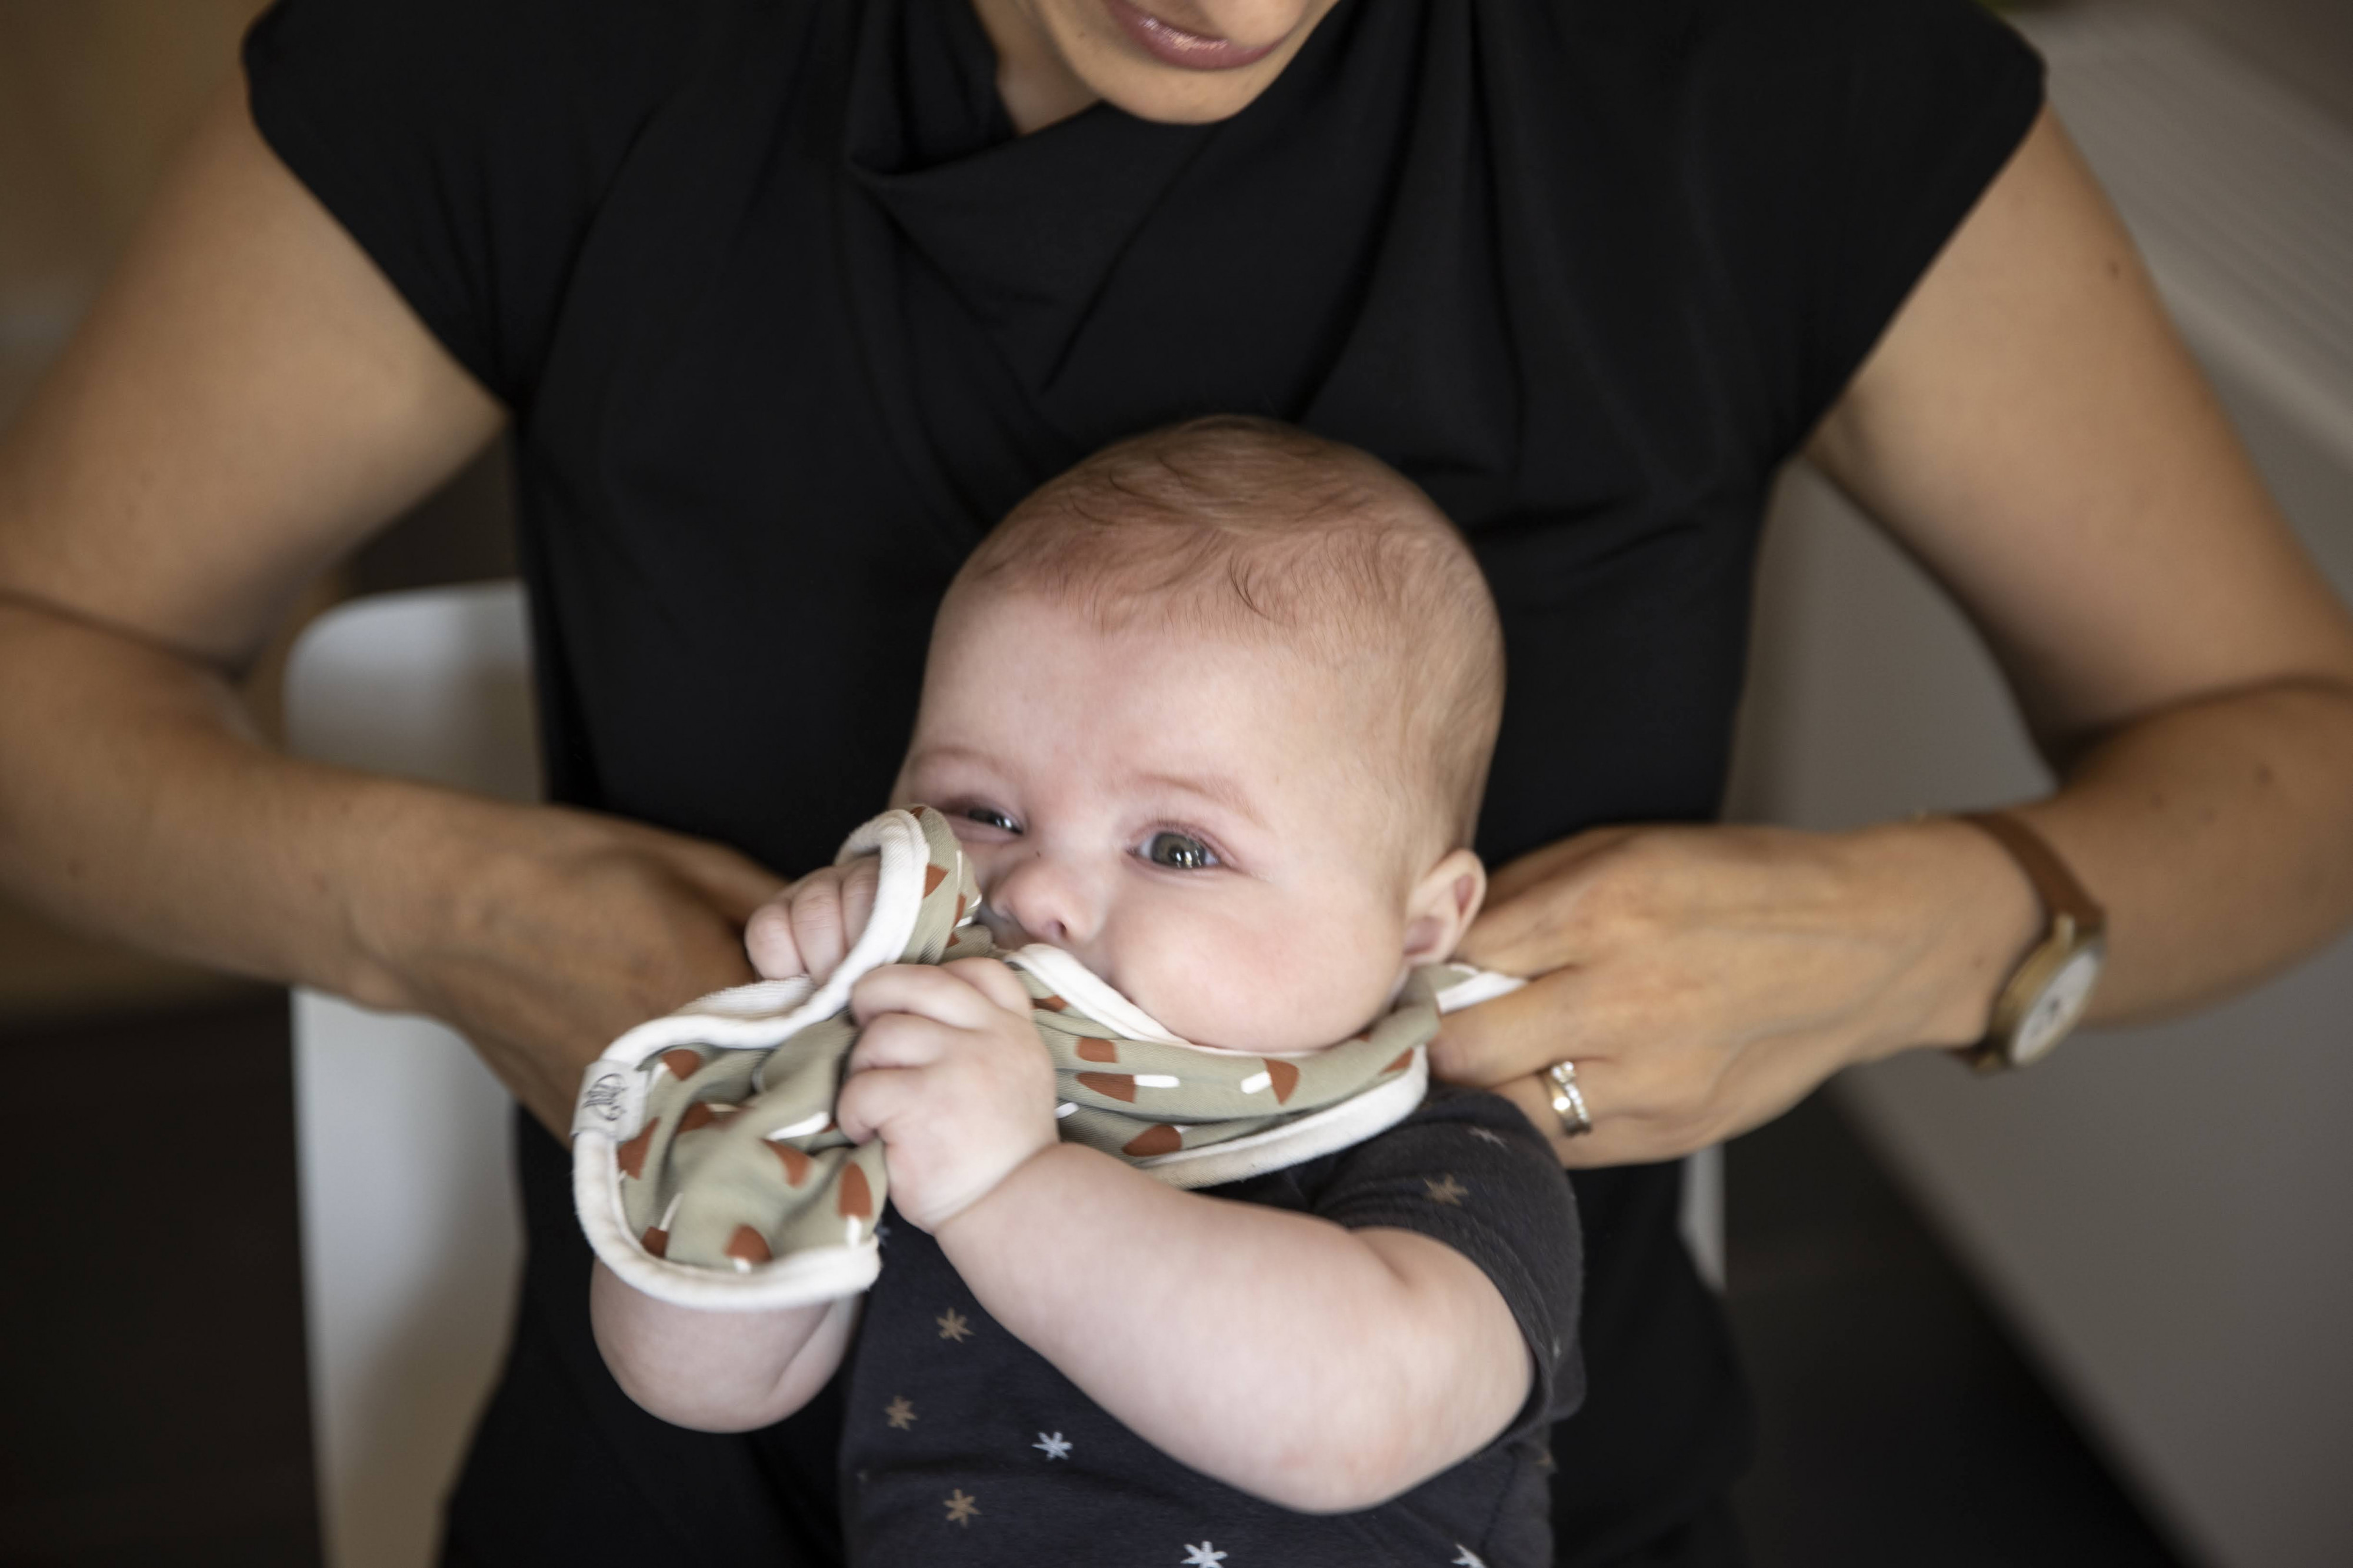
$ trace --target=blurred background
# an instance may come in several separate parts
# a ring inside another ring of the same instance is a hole
[[[2278,985],[2195,1024],[2074,1042],[2037,1073],[1980,1084],[1941,1061],[1905,1061],[1856,1076],[1727,1151],[1725,1294],[1759,1405],[1759,1460],[1741,1499],[1759,1564],[2335,1564],[2353,1562],[2353,957],[2343,945]],[[109,948],[0,901],[0,1069],[18,1090],[10,1135],[20,1175],[0,1233],[0,1565],[310,1564],[323,1561],[305,1339],[287,994]],[[2084,0],[2011,12],[2053,60],[2053,98],[2111,188],[2293,519],[2342,586],[2353,585],[2353,0]],[[1792,473],[1770,532],[1734,814],[1819,827],[2028,794],[2041,777],[1959,621],[1811,475]],[[0,0],[0,426],[15,414],[104,279],[181,133],[225,79],[257,0]],[[362,595],[510,575],[503,454],[494,452],[316,585],[301,616]],[[257,668],[247,694],[266,730],[279,723],[280,659]],[[94,1257],[89,1236],[134,1238]]]

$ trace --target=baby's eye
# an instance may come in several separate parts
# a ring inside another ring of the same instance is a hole
[[[1019,835],[1019,825],[1007,814],[990,807],[976,806],[964,809],[960,814],[967,819],[987,826],[1013,835]]]
[[[1143,848],[1144,858],[1150,863],[1166,868],[1190,870],[1209,868],[1219,864],[1216,854],[1197,838],[1180,832],[1165,830],[1154,833]]]

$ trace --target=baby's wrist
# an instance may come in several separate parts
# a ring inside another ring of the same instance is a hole
[[[1056,1141],[1040,1145],[1008,1166],[991,1184],[925,1227],[954,1262],[958,1247],[996,1247],[1007,1240],[1042,1234],[1032,1210],[1041,1205],[1051,1207],[1049,1191],[1058,1172],[1072,1154],[1085,1155],[1092,1152]]]

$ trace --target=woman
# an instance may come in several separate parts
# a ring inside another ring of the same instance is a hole
[[[167,951],[446,1018],[470,1037],[540,1122],[561,1128],[580,1064],[622,1027],[745,974],[743,919],[880,797],[903,739],[931,607],[961,554],[1014,497],[1107,438],[1212,408],[1271,413],[1375,450],[1419,480],[1472,532],[1507,618],[1514,686],[1480,846],[1504,871],[1465,952],[1538,983],[1450,1029],[1441,1070],[1507,1090],[1561,1140],[1588,1235],[1588,1406],[1556,1435],[1562,1563],[1736,1562],[1722,1500],[1746,1441],[1721,1325],[1672,1237],[1674,1155],[1767,1120],[1849,1061],[1974,1040],[2046,917],[2033,883],[1993,837],[1950,820],[1816,836],[1713,826],[1741,658],[1755,524],[1774,466],[1800,447],[1934,572],[1980,626],[2063,785],[2018,813],[2109,910],[2112,952],[2097,1016],[2144,1016],[2221,994],[2319,944],[2353,909],[2353,633],[2266,501],[2009,35],[1957,0],[1605,7],[1567,0],[291,0],[248,43],[250,97],[226,100],[190,151],[132,257],[0,458],[0,861],[9,884],[63,914]],[[277,758],[243,735],[223,684],[307,578],[507,428],[515,436],[554,796],[567,807],[516,808]],[[699,1437],[638,1417],[595,1363],[557,1146],[526,1126],[520,1159],[534,1235],[517,1346],[450,1514],[453,1562],[829,1561],[831,1442],[822,1411],[744,1442]],[[1581,1102],[1538,1075],[1570,1061]]]

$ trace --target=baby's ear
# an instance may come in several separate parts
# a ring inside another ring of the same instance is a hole
[[[1483,902],[1488,879],[1481,858],[1466,847],[1451,850],[1417,881],[1408,899],[1403,960],[1409,967],[1442,961],[1451,955]]]

